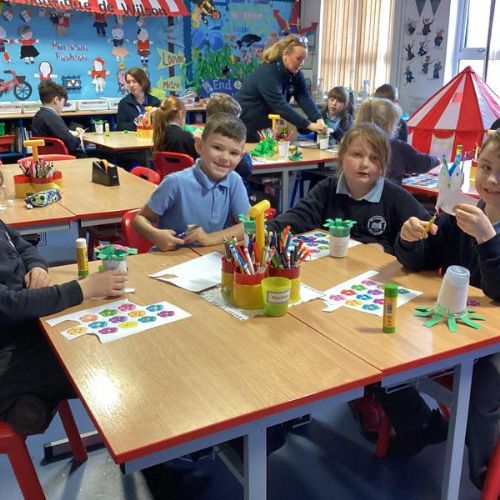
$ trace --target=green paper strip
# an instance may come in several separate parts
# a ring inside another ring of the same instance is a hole
[[[437,314],[434,316],[429,320],[423,323],[424,326],[428,327],[432,327],[439,323],[443,318],[443,315],[439,314]]]
[[[455,333],[457,332],[457,324],[454,316],[452,315],[451,314],[448,318],[448,327],[450,331],[450,332]]]

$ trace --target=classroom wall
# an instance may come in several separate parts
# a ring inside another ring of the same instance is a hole
[[[212,0],[210,15],[204,14],[198,6],[199,0],[186,0],[186,6],[192,11],[190,16],[167,18],[106,16],[103,21],[91,14],[74,11],[57,12],[52,9],[13,4],[0,3],[0,41],[5,40],[5,50],[0,57],[0,71],[11,70],[24,77],[26,84],[23,94],[14,95],[13,89],[7,89],[0,97],[0,102],[25,100],[34,101],[38,99],[37,86],[42,79],[51,79],[67,88],[70,100],[121,97],[124,92],[124,76],[126,68],[140,65],[149,73],[154,93],[160,97],[169,92],[179,93],[191,86],[205,93],[216,91],[236,92],[242,79],[254,69],[265,46],[294,27],[289,24],[293,0]],[[139,42],[150,43],[150,53],[148,57],[138,51]],[[32,40],[29,47],[21,48],[22,41]],[[6,80],[13,78],[8,74],[0,74]]]
[[[417,108],[447,82],[448,74],[444,72],[447,64],[447,50],[453,50],[453,42],[449,43],[450,23],[450,8],[451,0],[411,0],[405,1],[399,0],[396,6],[394,45],[391,75],[393,84],[398,87],[400,103],[404,111],[409,114],[413,113]]]

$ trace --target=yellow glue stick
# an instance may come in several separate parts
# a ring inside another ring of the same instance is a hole
[[[88,276],[89,272],[88,266],[87,247],[87,243],[85,238],[77,238],[76,241],[76,252],[78,272],[78,276],[81,278]]]
[[[389,283],[384,286],[384,298],[383,321],[383,333],[394,333],[396,329],[396,312],[397,306],[398,288],[397,284]]]

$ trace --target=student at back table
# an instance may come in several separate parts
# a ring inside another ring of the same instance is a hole
[[[61,115],[68,97],[66,89],[60,85],[49,80],[40,83],[38,89],[42,106],[33,118],[31,130],[33,136],[49,137],[58,138],[64,142],[70,154],[74,154],[82,156],[84,152],[81,148],[81,138],[84,133],[84,129],[77,127],[74,131],[70,130],[60,115]]]
[[[242,224],[231,227],[232,220],[236,220],[239,214],[246,213],[250,206],[246,190],[240,176],[233,171],[242,157],[246,136],[246,128],[239,118],[226,113],[218,113],[208,120],[201,138],[196,141],[196,148],[200,156],[194,166],[166,176],[149,200],[136,217],[133,225],[139,233],[163,251],[175,249],[177,245],[192,244],[207,246],[222,243],[224,238],[239,237],[243,236]],[[180,233],[186,233],[180,238]]]

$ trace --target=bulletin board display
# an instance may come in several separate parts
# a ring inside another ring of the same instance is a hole
[[[294,15],[297,0],[185,0],[191,15],[182,17],[134,17],[66,11],[0,2],[0,101],[38,101],[38,83],[49,79],[63,85],[68,90],[69,100],[108,98],[118,98],[126,94],[125,81],[126,69],[134,66],[141,67],[149,74],[153,93],[160,98],[172,92],[179,94],[189,87],[208,95],[215,91],[235,94],[243,80],[259,63],[262,50],[281,36],[299,30],[298,22]]]

